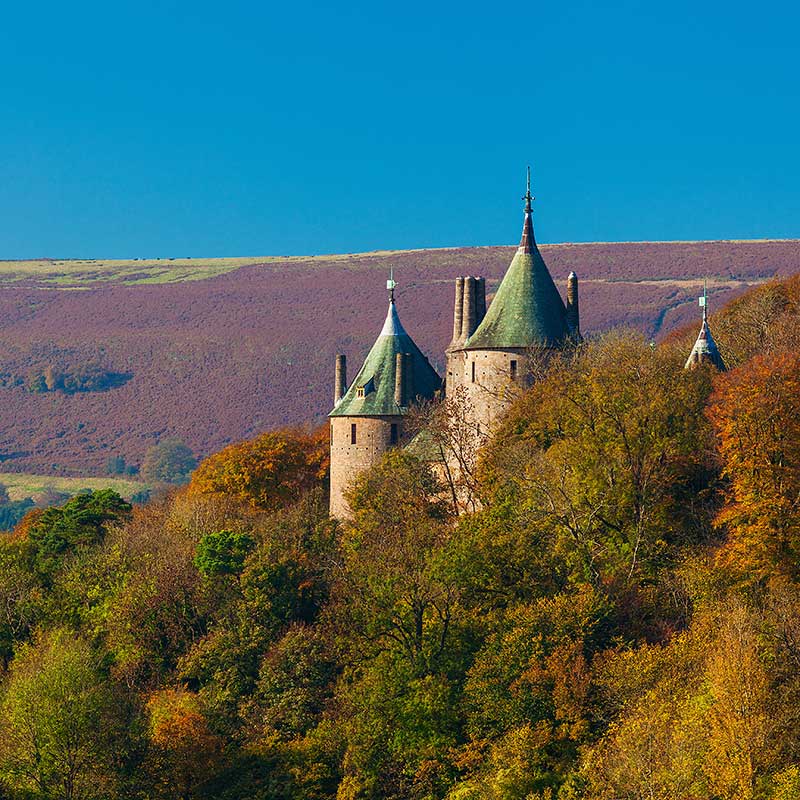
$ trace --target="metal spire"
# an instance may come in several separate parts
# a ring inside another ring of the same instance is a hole
[[[390,267],[390,276],[387,282],[387,290],[389,291],[390,299],[390,304],[394,304],[395,300],[394,292],[395,292],[396,283],[393,278],[393,264]]]
[[[701,307],[703,308],[703,322],[707,324],[708,316],[707,287],[707,281],[708,280],[704,279],[703,290],[703,296],[699,299]]]
[[[526,194],[523,199],[526,201],[525,210],[526,213],[530,213],[532,209],[531,205],[533,198],[531,194],[531,170],[529,165],[527,168],[527,189]]]
[[[525,203],[525,209],[522,238],[520,244],[519,251],[523,253],[531,253],[535,243],[532,224],[532,203],[533,197],[530,190],[531,184],[531,173],[530,166],[527,167],[527,189],[524,197]]]

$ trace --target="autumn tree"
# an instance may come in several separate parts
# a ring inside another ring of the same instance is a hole
[[[196,695],[186,691],[166,689],[152,694],[148,702],[150,752],[148,756],[148,765],[159,797],[177,800],[189,800],[207,797],[203,787],[221,766],[223,746],[222,740],[211,731],[202,711],[201,703]]]
[[[256,508],[274,510],[292,504],[324,478],[327,473],[328,448],[327,439],[319,433],[307,434],[300,431],[287,429],[263,434],[255,439],[232,445],[203,461],[194,474],[189,488],[192,493],[223,493],[240,499]]]
[[[18,539],[0,538],[0,662],[7,666],[14,653],[16,643],[27,638],[38,615],[38,608],[41,597],[38,578],[26,567],[25,542]]]
[[[589,742],[592,725],[592,685],[591,656],[607,644],[609,602],[586,586],[581,591],[512,607],[485,640],[468,672],[462,702],[467,714],[466,727],[471,739],[458,756],[467,774],[452,792],[451,797],[527,797],[557,790],[574,763],[580,746]]]
[[[765,577],[778,568],[797,579],[800,574],[800,355],[788,352],[772,356],[755,358],[747,364],[721,377],[709,413],[718,433],[724,474],[730,482],[727,503],[716,522],[729,531],[729,539],[722,555],[724,562],[751,579]]]
[[[685,372],[678,352],[654,350],[636,335],[612,334],[582,350],[578,358],[554,368],[519,401],[484,454],[482,486],[483,500],[490,505],[510,501],[527,527],[544,532],[552,541],[553,553],[563,553],[575,580],[633,582],[652,574],[669,559],[677,542],[703,536],[708,509],[703,506],[703,485],[709,481],[710,433],[702,415],[711,380],[705,371]]]

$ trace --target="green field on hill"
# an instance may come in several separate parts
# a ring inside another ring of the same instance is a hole
[[[219,258],[87,259],[58,259],[0,260],[0,286],[24,283],[47,287],[66,289],[88,288],[93,284],[118,283],[131,286],[153,284],[165,284],[208,279],[246,266],[279,262],[310,262],[317,258],[325,261],[343,262],[395,255],[397,251],[378,251],[368,253],[316,256],[270,256]]]
[[[30,497],[35,499],[50,489],[60,493],[74,495],[85,489],[96,490],[110,488],[117,492],[126,499],[130,499],[135,494],[148,488],[147,484],[137,481],[112,477],[60,477],[22,473],[0,473],[0,484],[5,486],[12,501],[22,500]]]

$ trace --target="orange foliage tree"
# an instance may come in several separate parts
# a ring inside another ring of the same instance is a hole
[[[162,796],[185,799],[203,796],[201,786],[215,774],[221,763],[222,741],[210,729],[200,707],[200,702],[196,695],[185,691],[163,690],[152,694],[148,702],[151,770],[161,783],[160,788]]]
[[[265,433],[251,440],[231,445],[203,461],[193,475],[189,488],[190,493],[222,493],[236,497],[258,508],[271,511],[291,505],[318,482],[327,476],[328,464],[327,426],[310,434],[295,429],[284,429]]]
[[[724,473],[730,482],[728,501],[716,520],[718,525],[727,527],[730,536],[721,556],[728,566],[752,572],[753,577],[764,577],[778,569],[796,578],[800,577],[800,406],[800,354],[787,352],[776,355],[758,357],[720,379],[709,412],[718,434]]]

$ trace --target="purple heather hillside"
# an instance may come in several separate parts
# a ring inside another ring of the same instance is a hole
[[[380,329],[386,310],[385,277],[393,266],[398,284],[398,310],[405,326],[438,369],[452,329],[453,278],[463,274],[486,275],[491,295],[513,255],[514,247],[487,247],[280,261],[244,266],[209,279],[148,285],[129,280],[88,278],[76,289],[55,288],[27,275],[16,276],[0,288],[0,456],[5,470],[83,475],[101,474],[110,455],[122,455],[128,463],[139,463],[145,450],[161,437],[179,436],[200,456],[274,426],[323,422],[332,400],[334,353],[347,353],[351,378]],[[575,270],[580,278],[581,328],[590,334],[623,324],[656,338],[698,319],[696,297],[703,279],[708,277],[712,311],[751,284],[800,271],[800,241],[766,242],[571,244],[541,247],[545,259],[562,293],[568,272]]]

